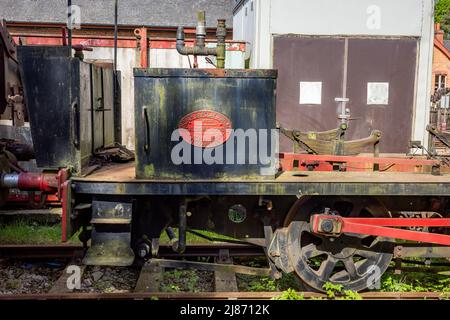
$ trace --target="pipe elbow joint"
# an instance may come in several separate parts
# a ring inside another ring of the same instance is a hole
[[[176,49],[180,54],[184,55],[186,54],[185,39],[184,29],[183,27],[179,27],[177,28],[176,41]]]

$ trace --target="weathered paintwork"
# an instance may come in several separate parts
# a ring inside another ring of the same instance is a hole
[[[271,176],[261,176],[260,169],[268,165],[263,165],[259,154],[255,165],[249,162],[249,142],[245,148],[245,164],[237,164],[238,149],[236,139],[233,135],[222,145],[212,148],[217,153],[219,148],[223,149],[223,163],[226,158],[227,146],[234,150],[234,158],[231,164],[205,164],[204,160],[194,162],[194,153],[203,152],[202,148],[195,147],[181,139],[171,142],[172,133],[179,128],[181,119],[190,113],[201,110],[213,111],[221,114],[229,119],[234,130],[263,129],[275,129],[275,104],[276,70],[235,70],[213,69],[158,69],[135,69],[135,117],[136,139],[136,177],[154,179],[185,179],[214,178],[225,179],[244,176],[250,179],[266,178]],[[174,147],[180,143],[191,150],[190,163],[174,164],[171,154]],[[267,152],[271,150],[270,136],[265,142]]]
[[[274,195],[299,196],[303,195],[352,196],[450,196],[450,184],[442,182],[425,183],[407,182],[376,183],[364,182],[300,182],[282,182],[268,181],[252,182],[248,181],[218,182],[193,181],[189,182],[166,182],[162,181],[154,182],[142,181],[128,182],[110,182],[76,181],[74,184],[75,192],[81,194],[105,194],[128,195],[180,195],[184,196],[195,195]]]
[[[76,58],[69,58],[69,49],[65,47],[37,46],[19,46],[18,51],[18,58],[20,63],[26,102],[29,113],[31,131],[36,155],[36,162],[39,167],[54,168],[70,167],[75,174],[82,172],[83,168],[87,166],[92,155],[96,148],[111,145],[114,141],[114,129],[118,124],[118,120],[114,118],[114,105],[113,92],[114,78],[112,68],[85,63]]]
[[[349,101],[345,106],[350,110],[351,120],[345,136],[346,140],[353,140],[365,138],[377,129],[383,133],[379,144],[380,152],[403,153],[408,151],[408,143],[411,139],[412,125],[413,121],[417,49],[417,40],[408,38],[404,39],[380,39],[311,37],[286,35],[274,37],[274,67],[279,70],[277,109],[277,121],[282,127],[304,131],[323,131],[332,129],[338,126],[342,105],[334,100],[345,96]],[[299,82],[321,82],[320,103],[314,104],[300,103]],[[370,83],[383,83],[388,85],[387,104],[368,104],[368,87]],[[280,150],[286,152],[292,151],[292,142],[281,136],[280,141]],[[372,152],[368,146],[366,152]]]

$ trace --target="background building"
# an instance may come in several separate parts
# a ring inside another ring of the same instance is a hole
[[[122,141],[129,149],[134,149],[134,96],[133,67],[191,67],[194,62],[193,57],[179,55],[176,50],[176,30],[178,26],[186,26],[186,45],[192,45],[195,37],[195,27],[197,23],[197,11],[206,10],[207,34],[207,45],[214,45],[217,19],[225,18],[228,28],[226,60],[226,68],[244,68],[245,42],[232,40],[232,14],[233,4],[232,0],[119,0],[118,15],[119,32],[118,43],[118,68],[121,72],[122,101]],[[16,40],[28,45],[62,45],[62,31],[67,21],[67,0],[47,0],[43,1],[25,0],[0,0],[0,19],[6,19],[9,32],[14,36]],[[81,29],[73,29],[73,44],[81,44],[95,49],[91,52],[84,52],[85,59],[98,60],[109,63],[113,62],[114,35],[113,31],[114,15],[114,0],[72,0],[72,5],[79,6]],[[208,67],[204,57],[198,57],[199,67]]]
[[[425,129],[429,119],[430,93],[434,30],[433,25],[434,0],[349,0],[345,1],[323,0],[236,0],[234,11],[234,39],[246,40],[248,49],[248,62],[251,68],[275,68],[279,71],[277,95],[277,120],[282,126],[307,130],[326,130],[337,127],[341,104],[334,99],[350,99],[346,106],[355,120],[350,121],[350,138],[356,139],[368,136],[372,130],[379,129],[383,132],[381,152],[406,152],[409,140],[419,140],[426,145],[428,137]],[[291,150],[290,142],[282,136],[281,151]]]
[[[450,72],[450,40],[444,40],[444,31],[440,29],[440,25],[436,23],[435,29],[433,60],[432,82],[433,94],[436,90],[450,87],[450,83],[448,83],[448,79]]]

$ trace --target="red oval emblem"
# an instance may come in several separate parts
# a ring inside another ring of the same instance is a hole
[[[230,119],[226,116],[218,112],[209,110],[199,110],[186,115],[179,121],[179,129],[186,129],[180,131],[180,134],[185,141],[197,147],[212,148],[220,145],[226,142],[230,138],[232,125]]]

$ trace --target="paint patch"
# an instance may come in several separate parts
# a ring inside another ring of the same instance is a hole
[[[367,85],[367,105],[388,105],[389,101],[389,83],[387,82],[368,82]]]
[[[300,84],[300,93],[299,104],[309,104],[320,105],[322,102],[322,82],[307,82],[301,81]]]

